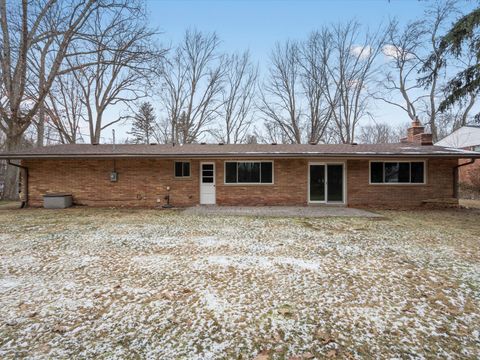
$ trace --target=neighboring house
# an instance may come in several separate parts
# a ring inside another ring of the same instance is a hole
[[[480,125],[466,125],[456,130],[434,145],[440,146],[473,151],[480,152]],[[480,193],[480,161],[476,161],[475,163],[461,167],[459,170],[459,183],[462,188],[469,188]],[[460,160],[460,165],[466,162],[465,160]]]
[[[431,145],[431,134],[425,134],[423,125],[415,121],[402,143],[366,145],[348,144],[329,145],[321,144],[309,145],[251,144],[235,145],[212,144],[168,145],[59,145],[1,154],[0,158],[21,160],[27,184],[23,190],[30,206],[41,206],[43,195],[49,193],[71,193],[76,204],[99,206],[151,206],[165,205],[168,196],[173,206],[193,206],[201,204],[234,205],[285,205],[338,204],[350,206],[391,207],[420,206],[425,200],[451,198],[455,195],[455,180],[454,171],[460,159],[480,158],[480,153],[446,148]]]

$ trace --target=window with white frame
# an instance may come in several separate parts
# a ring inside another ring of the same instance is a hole
[[[175,161],[175,167],[174,171],[175,173],[175,177],[179,178],[186,177],[190,177],[190,162],[180,161]]]
[[[236,184],[238,183],[243,184],[273,184],[273,161],[225,161],[225,184]]]
[[[382,183],[391,184],[409,184],[407,183],[416,184],[425,184],[425,161],[399,162],[382,162],[372,161],[370,164],[370,183],[375,184],[384,184]]]

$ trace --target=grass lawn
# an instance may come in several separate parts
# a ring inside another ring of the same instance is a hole
[[[450,210],[407,212],[383,212],[384,219],[346,218],[321,218],[317,219],[203,216],[187,215],[175,211],[85,209],[0,211],[0,358],[99,358],[234,359],[393,358],[479,358],[480,352],[480,212],[476,210]]]
[[[20,208],[21,203],[17,201],[14,201],[0,200],[0,210],[4,210],[15,209]]]

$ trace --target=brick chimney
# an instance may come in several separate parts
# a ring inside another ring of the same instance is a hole
[[[432,138],[432,134],[424,132],[425,128],[421,123],[417,116],[412,122],[411,126],[407,131],[407,137],[401,139],[401,142],[406,143],[410,143],[422,145],[433,145]]]

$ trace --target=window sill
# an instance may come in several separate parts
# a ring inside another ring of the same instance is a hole
[[[376,186],[405,186],[409,187],[414,186],[424,186],[429,185],[426,183],[369,183],[369,185]]]
[[[239,187],[248,186],[273,186],[276,184],[272,183],[223,183],[223,185],[228,186],[235,186]]]

